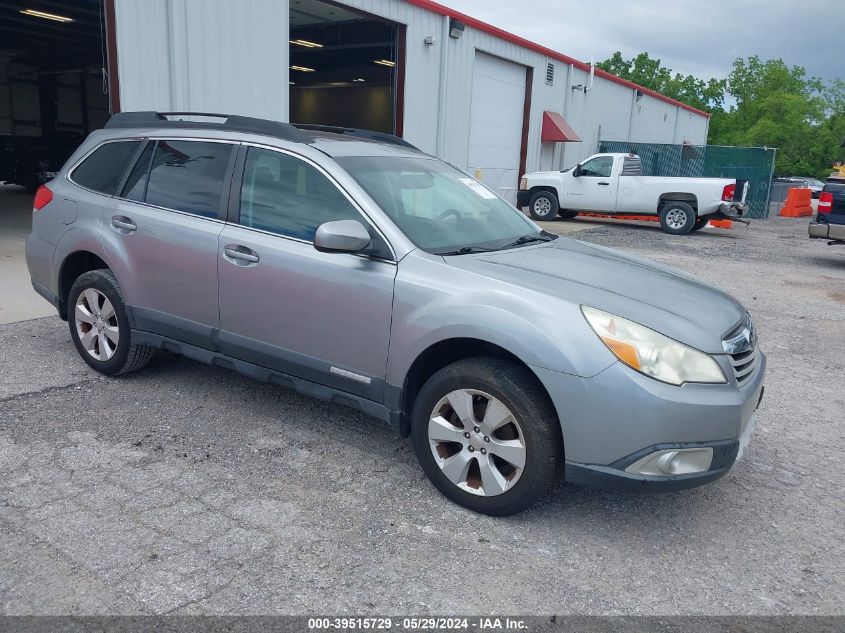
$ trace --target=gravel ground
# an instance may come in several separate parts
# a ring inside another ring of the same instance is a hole
[[[730,291],[752,310],[769,363],[769,375],[756,433],[744,459],[722,480],[700,489],[655,496],[613,494],[561,483],[551,500],[516,517],[497,519],[472,514],[443,500],[424,479],[407,441],[398,439],[378,420],[174,356],[159,356],[146,371],[121,379],[99,378],[77,358],[64,323],[53,317],[0,326],[0,614],[207,613],[451,613],[507,612],[531,614],[844,614],[845,604],[843,525],[845,386],[845,249],[807,241],[805,221],[776,219],[729,231],[708,229],[695,236],[669,237],[649,225],[594,222],[576,237],[647,256],[680,267]]]

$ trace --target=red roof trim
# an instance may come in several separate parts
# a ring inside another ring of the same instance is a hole
[[[405,0],[410,4],[444,16],[454,17],[468,26],[493,35],[510,42],[574,66],[582,70],[589,71],[590,65],[511,33],[431,0]],[[652,97],[705,117],[710,118],[711,114],[614,75],[597,67],[594,74],[632,89],[636,89]]]

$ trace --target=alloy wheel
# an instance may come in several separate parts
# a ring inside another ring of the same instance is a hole
[[[81,343],[90,356],[99,361],[106,361],[112,358],[116,352],[120,337],[119,327],[116,314],[113,306],[109,299],[101,292],[93,288],[88,288],[79,293],[74,310],[75,327]]]
[[[526,460],[526,447],[521,427],[513,414],[500,400],[485,392],[469,389],[459,389],[449,393],[438,402],[431,414],[428,426],[428,439],[435,461],[447,479],[464,491],[478,496],[493,496],[505,493],[515,485],[522,475]]]

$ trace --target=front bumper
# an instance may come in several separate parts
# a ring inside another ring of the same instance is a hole
[[[656,381],[617,363],[591,378],[582,378],[532,367],[549,391],[561,422],[565,455],[565,478],[570,481],[603,488],[644,492],[669,491],[698,486],[720,478],[730,470],[750,437],[753,426],[752,417],[762,398],[766,364],[765,355],[761,353],[756,372],[740,386],[731,378],[729,383],[722,385],[687,384],[679,387]],[[690,474],[652,476],[626,472],[627,467],[658,450],[712,448],[712,459],[707,470]],[[727,376],[733,375],[724,366]]]
[[[521,189],[517,191],[517,202],[516,207],[521,210],[529,206],[531,191]]]
[[[736,461],[739,451],[739,440],[705,443],[681,443],[651,446],[608,466],[576,463],[565,461],[565,479],[570,482],[605,489],[632,492],[670,492],[698,486],[714,481],[727,473]],[[642,475],[625,472],[626,468],[641,457],[660,450],[675,448],[705,448],[713,448],[713,458],[708,470],[700,473],[670,476],[654,476]]]

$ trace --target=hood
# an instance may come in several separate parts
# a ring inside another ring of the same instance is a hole
[[[728,294],[675,269],[610,249],[560,236],[553,241],[539,245],[471,255],[447,257],[448,263],[466,270],[552,297],[605,310],[636,322],[693,347],[711,353],[724,353],[721,343],[723,337],[738,324],[745,314],[744,307]]]

